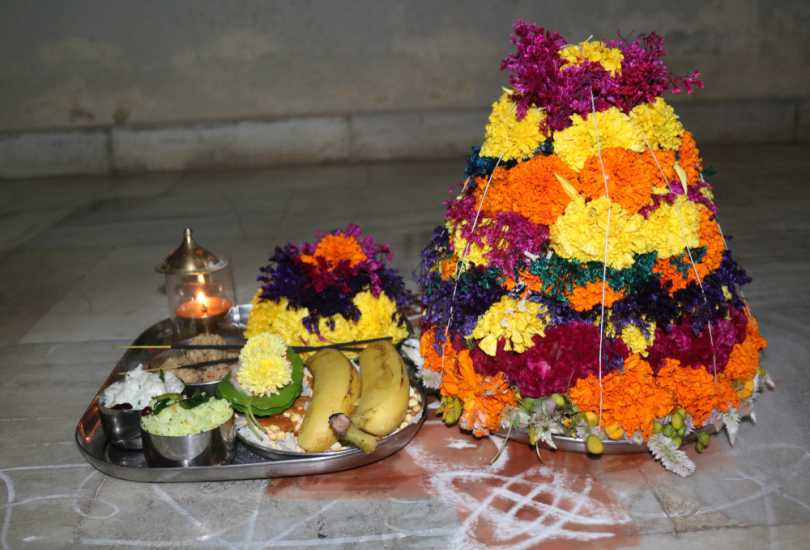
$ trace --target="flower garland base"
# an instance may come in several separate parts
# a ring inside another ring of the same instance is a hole
[[[641,453],[650,451],[644,442],[639,443],[626,439],[615,440],[603,439],[604,452],[601,454],[610,454],[615,455]],[[557,449],[553,448],[541,441],[540,444],[544,449],[570,452],[587,453],[586,443],[584,438],[553,434],[552,437]],[[494,433],[496,436],[529,445],[530,441],[528,431],[519,429],[514,429],[510,432],[502,430]],[[684,445],[695,440],[697,433],[704,432],[714,435],[720,432],[718,426],[711,423],[696,431],[692,431],[685,436],[683,441]],[[740,416],[748,416],[754,409],[750,406],[740,408]]]
[[[604,454],[630,454],[648,452],[647,446],[643,443],[639,444],[628,440],[604,440]],[[553,439],[558,451],[587,453],[585,439],[561,435],[552,435]],[[526,444],[530,444],[528,431],[523,430],[514,430],[507,436],[511,440]],[[506,438],[508,433],[504,431],[500,431],[493,434],[499,437]],[[541,442],[540,445],[544,448],[551,450],[556,450]]]

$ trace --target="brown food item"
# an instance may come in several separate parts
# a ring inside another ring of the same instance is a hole
[[[218,381],[225,377],[234,363],[227,363],[217,364],[202,368],[193,369],[177,368],[186,365],[238,357],[238,350],[230,350],[210,349],[202,350],[196,349],[194,350],[184,350],[180,354],[172,356],[166,359],[161,366],[165,370],[172,370],[177,377],[186,384],[198,384]],[[203,334],[191,338],[188,343],[200,345],[220,345],[228,343],[221,335]]]

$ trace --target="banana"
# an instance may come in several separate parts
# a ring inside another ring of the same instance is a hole
[[[362,390],[360,399],[354,412],[351,416],[352,423],[363,431],[379,436],[384,436],[394,431],[401,423],[407,411],[409,398],[410,384],[406,367],[399,353],[390,342],[381,342],[369,345],[359,356]]]
[[[339,351],[329,349],[320,351],[309,359],[307,366],[313,377],[312,388],[313,392],[298,435],[298,443],[307,452],[324,452],[338,440],[329,423],[330,416],[337,413],[351,414],[360,396],[361,386],[360,377],[347,358]]]

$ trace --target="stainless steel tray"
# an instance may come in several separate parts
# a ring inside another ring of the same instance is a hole
[[[98,395],[110,384],[120,379],[118,373],[133,369],[139,364],[145,364],[158,352],[146,350],[127,350],[100,388],[79,421],[75,431],[75,439],[82,456],[95,468],[110,476],[133,481],[148,482],[191,482],[237,480],[322,474],[355,468],[378,461],[395,453],[409,443],[421,427],[427,414],[425,406],[417,422],[382,440],[374,453],[367,455],[360,452],[342,453],[336,456],[325,456],[321,455],[271,460],[254,452],[237,439],[234,463],[218,466],[163,468],[149,468],[141,451],[124,451],[110,445],[102,428],[98,404]],[[148,328],[132,343],[136,345],[169,343],[181,339],[175,332],[172,322],[167,319]],[[232,311],[227,324],[221,331],[224,336],[240,337],[251,306],[242,305]],[[426,396],[422,391],[422,402],[427,403]]]
[[[631,441],[621,440],[603,440],[604,452],[602,453],[606,455],[613,454],[625,454],[642,453],[648,451],[647,447],[643,444],[637,444]],[[573,437],[560,435],[554,435],[553,439],[558,451],[587,453],[585,440]],[[509,439],[522,443],[529,444],[529,439],[528,432],[521,430],[513,430],[509,435]],[[507,432],[497,432],[496,435],[505,438]],[[549,449],[551,448],[543,444],[543,448]]]

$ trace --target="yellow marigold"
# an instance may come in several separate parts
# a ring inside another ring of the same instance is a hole
[[[584,262],[593,261],[604,262],[604,239],[608,218],[608,209],[611,205],[610,200],[603,196],[587,203],[580,196],[572,201],[563,213],[551,227],[550,232],[551,248],[559,255],[565,258],[573,258]],[[629,215],[618,203],[612,206],[607,263],[610,267],[621,268],[632,266],[634,260],[633,255],[639,246],[646,242],[644,231],[644,219],[639,215]]]
[[[717,269],[721,265],[725,247],[725,243],[719,225],[716,221],[713,213],[703,205],[698,206],[700,220],[699,224],[699,247],[706,247],[706,251],[696,266],[701,280]],[[662,283],[671,282],[668,292],[672,294],[685,287],[689,282],[696,281],[695,269],[691,264],[691,260],[688,253],[682,253],[679,261],[690,267],[685,276],[671,263],[669,257],[659,257],[653,267],[653,271],[659,274]]]
[[[495,170],[484,204],[484,211],[491,216],[499,212],[516,212],[536,224],[549,225],[555,221],[571,200],[559,182],[558,176],[570,181],[575,181],[577,175],[555,155],[549,156],[540,155],[519,164],[510,169],[499,168]],[[483,178],[479,178],[476,190],[476,200],[479,202],[485,182]]]
[[[584,41],[578,44],[569,44],[560,50],[560,57],[566,61],[562,68],[573,66],[585,61],[589,61],[598,63],[613,76],[620,72],[623,59],[623,53],[617,48],[611,48],[601,41]]]
[[[572,125],[565,129],[554,134],[554,151],[562,160],[576,172],[580,171],[588,157],[597,154],[599,147],[603,149],[615,147],[641,152],[646,150],[642,136],[636,126],[628,116],[614,106],[604,111],[589,114],[588,119],[583,119],[578,113],[571,116]],[[597,117],[598,131],[595,127],[593,117]]]
[[[644,228],[646,239],[646,246],[639,253],[655,251],[659,258],[667,258],[681,253],[686,246],[693,248],[700,246],[700,210],[702,206],[687,199],[682,195],[676,198],[673,204],[664,204],[653,212],[646,221]]]
[[[480,339],[479,346],[484,352],[491,356],[495,355],[497,351],[498,339],[505,339],[505,349],[521,353],[532,345],[532,339],[534,335],[543,335],[546,324],[547,309],[541,304],[525,300],[517,300],[508,296],[504,296],[490,307],[479,319],[472,333],[473,338]]]
[[[359,292],[352,300],[361,313],[359,321],[348,320],[339,314],[326,318],[321,318],[319,322],[320,335],[309,332],[302,323],[303,319],[309,314],[306,308],[289,308],[287,299],[283,298],[277,302],[259,300],[258,294],[252,301],[253,307],[247,323],[245,334],[248,339],[262,332],[270,332],[281,335],[290,345],[318,345],[389,336],[397,343],[407,338],[407,330],[401,325],[396,303],[383,293],[376,297],[369,291]]]
[[[517,402],[515,394],[506,380],[504,373],[491,376],[480,375],[475,371],[469,350],[461,350],[450,367],[446,364],[440,391],[442,397],[456,397],[463,403],[463,410],[459,423],[462,429],[469,430],[477,437],[481,437],[499,429],[503,410],[509,406],[514,406]]]
[[[239,359],[239,366],[236,372],[236,379],[240,387],[252,395],[261,396],[271,395],[277,393],[279,389],[290,383],[292,379],[292,370],[291,365],[286,355],[287,347],[283,338],[275,334],[267,333],[260,333],[249,339],[240,352]]]
[[[448,232],[453,236],[453,249],[455,254],[460,260],[478,265],[489,265],[489,260],[485,257],[491,250],[490,246],[486,244],[482,246],[477,243],[469,241],[462,236],[462,229],[467,222],[463,222],[457,225],[447,223]],[[486,226],[490,221],[486,219],[481,219],[478,224],[478,227]]]
[[[602,301],[602,280],[588,283],[584,285],[576,287],[569,293],[566,296],[572,308],[577,311],[587,311],[597,305],[601,305]],[[609,309],[616,301],[621,300],[624,296],[624,290],[615,291],[609,285],[605,285],[605,307]]]
[[[491,113],[485,129],[485,136],[480,153],[481,155],[505,160],[521,160],[531,157],[536,149],[545,139],[540,130],[540,125],[544,118],[543,112],[536,107],[530,107],[523,119],[517,120],[516,105],[511,99],[511,91],[505,91],[497,101],[493,103]]]
[[[631,110],[630,117],[642,136],[646,139],[646,143],[652,148],[675,150],[679,149],[684,129],[673,108],[659,97],[652,103],[642,103]]]
[[[624,327],[621,332],[620,336],[622,340],[633,353],[646,357],[649,349],[652,345],[654,341],[654,335],[656,327],[656,323],[652,322],[647,324],[647,335],[636,325],[630,324]]]
[[[646,220],[639,214],[630,214],[619,204],[612,204],[607,265],[619,269],[630,267],[634,261],[633,255],[656,251],[660,258],[667,258],[681,252],[685,246],[698,247],[699,216],[698,205],[679,196],[672,205],[664,204],[652,213]],[[593,261],[604,262],[604,239],[608,218],[608,209],[611,205],[610,200],[603,196],[587,203],[580,196],[570,202],[564,213],[550,228],[551,247],[559,255],[565,258],[573,258],[584,262]]]
[[[631,355],[625,361],[624,368],[620,371],[614,371],[603,377],[601,393],[602,397],[602,425],[619,424],[627,434],[641,433],[646,439],[651,435],[654,419],[668,415],[674,407],[672,396],[667,390],[658,387],[649,364],[637,355]],[[598,413],[600,401],[600,385],[597,377],[592,374],[587,377],[579,379],[569,392],[572,401],[581,411]]]
[[[301,260],[306,263],[316,263],[316,258],[322,258],[326,260],[327,264],[331,267],[338,265],[341,261],[348,261],[352,267],[368,258],[362,248],[355,238],[344,235],[334,235],[330,234],[323,237],[318,243],[313,255],[301,255]]]

